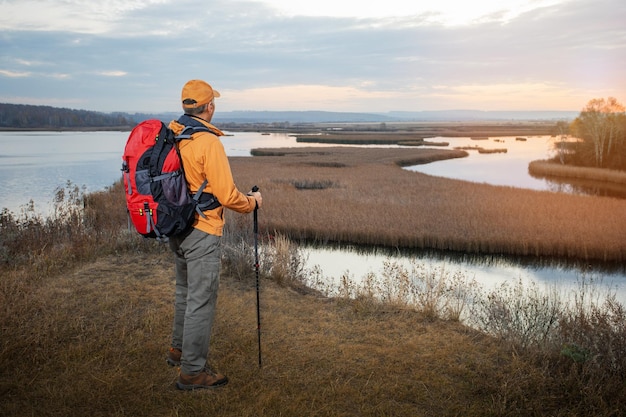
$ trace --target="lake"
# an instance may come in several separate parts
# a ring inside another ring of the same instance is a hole
[[[101,190],[111,185],[121,177],[121,157],[129,132],[0,132],[0,208],[6,208],[17,214],[31,199],[35,202],[35,210],[44,214],[49,212],[55,191],[59,187],[63,188],[68,181],[89,191]],[[258,133],[244,132],[222,138],[228,156],[250,156],[250,149],[258,147],[306,146],[296,142],[294,137],[283,134],[262,135]]]
[[[68,181],[89,191],[101,190],[121,178],[121,157],[128,132],[0,132],[0,206],[16,213],[32,199],[38,211],[45,213],[49,210],[55,189],[64,187]],[[487,148],[507,148],[507,153],[486,154],[470,151],[470,157],[405,168],[428,174],[507,186],[545,190],[554,189],[554,185],[547,181],[533,178],[528,174],[527,165],[531,160],[547,158],[550,154],[551,139],[547,137],[530,137],[525,141],[517,141],[513,138],[491,138],[486,141],[476,141],[469,138],[432,138],[433,141],[449,141],[451,146],[481,146]],[[443,260],[423,255],[419,260],[428,264],[445,266],[449,270],[457,270],[487,285],[515,279],[531,280],[543,284],[555,284],[568,289],[579,279],[581,272],[572,268],[523,266],[504,260],[486,262],[452,259]],[[351,251],[307,248],[307,268],[320,266],[328,282],[334,282],[347,273],[357,280],[371,272],[379,273],[388,259],[404,263],[415,261],[411,257],[356,253]],[[266,147],[290,147],[329,146],[295,142],[295,138],[287,134],[262,134],[254,132],[237,132],[221,138],[228,156],[249,156],[251,148]],[[606,288],[614,288],[621,302],[626,303],[626,276],[623,271],[611,272],[586,271],[585,274],[601,274]]]

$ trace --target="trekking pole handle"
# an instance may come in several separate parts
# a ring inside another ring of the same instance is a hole
[[[255,239],[258,232],[258,222],[257,218],[258,214],[257,215],[258,209],[258,203],[257,203],[253,213],[254,217],[254,227]],[[251,193],[259,191],[259,187],[256,185],[254,185],[251,190],[250,193]]]
[[[259,191],[259,187],[256,185],[254,185],[251,190],[248,194],[249,195],[251,195],[251,193],[257,192]],[[258,202],[255,208],[255,215],[258,208]]]

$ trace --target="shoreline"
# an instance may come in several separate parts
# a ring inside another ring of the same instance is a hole
[[[514,136],[537,135],[552,135],[556,133],[556,121],[548,120],[505,120],[499,121],[477,120],[475,121],[459,121],[441,122],[427,121],[384,123],[365,123],[353,122],[339,123],[335,122],[291,123],[285,126],[278,126],[273,123],[256,123],[216,122],[216,126],[223,130],[230,131],[250,131],[272,133],[291,133],[305,137],[310,134],[317,133],[342,136],[355,135],[368,135],[375,134],[387,136],[392,135],[403,135],[407,134],[425,137],[432,136],[446,136],[453,137],[466,136],[470,137],[479,136]],[[58,127],[44,126],[24,128],[14,127],[0,127],[0,132],[51,131],[131,131],[135,125]]]
[[[134,126],[111,126],[107,127],[83,127],[61,128],[48,127],[32,128],[20,128],[0,127],[0,132],[86,132],[111,131],[130,132]]]

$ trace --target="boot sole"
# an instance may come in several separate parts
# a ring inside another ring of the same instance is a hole
[[[182,384],[178,381],[176,382],[176,386],[177,390],[190,391],[198,389],[212,389],[221,387],[225,386],[228,382],[228,379],[223,379],[225,380],[220,380],[215,383],[211,385],[203,385],[189,384],[191,385]]]

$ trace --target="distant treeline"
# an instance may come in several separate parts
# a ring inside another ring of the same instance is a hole
[[[105,113],[92,111],[63,108],[59,108],[48,106],[24,105],[0,103],[0,128],[19,129],[58,129],[81,128],[113,128],[128,127],[136,124],[134,118],[127,114],[123,113]]]

